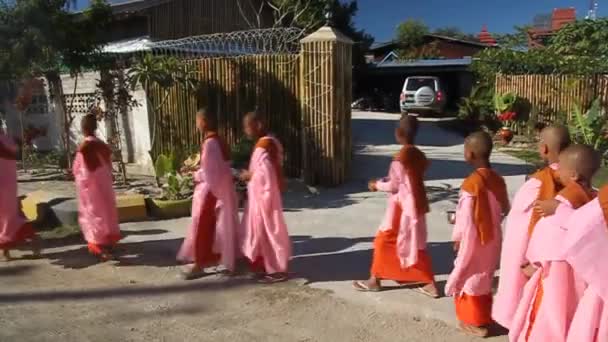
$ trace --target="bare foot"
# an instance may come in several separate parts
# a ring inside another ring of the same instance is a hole
[[[12,258],[10,254],[10,250],[6,249],[4,249],[2,254],[3,256],[2,262],[3,261],[7,262],[12,260]]]
[[[427,296],[435,299],[439,298],[439,292],[435,284],[436,283],[430,283],[418,288],[418,291],[423,294]]]
[[[41,257],[41,242],[39,238],[37,237],[36,237],[31,240],[31,248],[33,256],[33,257],[37,259]]]
[[[187,269],[182,271],[181,275],[184,280],[193,280],[201,277],[205,274],[204,270],[205,269],[201,267],[196,265],[192,265],[191,267]]]
[[[364,292],[377,292],[382,290],[381,284],[380,280],[374,277],[371,277],[370,279],[363,281],[355,281],[353,282],[353,286],[357,291]]]
[[[262,283],[269,284],[283,282],[287,281],[289,277],[287,273],[276,273],[272,274],[269,274],[258,281]]]
[[[489,333],[487,328],[483,327],[477,327],[473,326],[460,322],[459,326],[462,331],[467,334],[470,335],[483,338],[487,337]]]

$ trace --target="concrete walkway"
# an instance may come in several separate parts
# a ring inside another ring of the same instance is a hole
[[[286,201],[286,215],[295,246],[295,257],[292,263],[294,271],[312,286],[334,291],[335,295],[359,303],[379,306],[386,310],[406,311],[417,316],[436,319],[456,325],[451,297],[432,301],[410,290],[387,291],[379,293],[358,293],[351,288],[351,281],[355,279],[366,279],[369,275],[373,237],[384,213],[387,195],[380,193],[368,193],[367,180],[385,176],[392,156],[401,148],[395,144],[393,131],[400,115],[365,112],[353,113],[353,132],[355,153],[352,180],[343,187],[321,191],[320,195],[307,201],[305,207],[300,199],[288,197]],[[453,133],[440,128],[430,121],[422,121],[417,142],[431,161],[426,184],[431,203],[431,212],[428,216],[429,248],[439,284],[442,288],[452,268],[454,256],[452,251],[451,236],[452,226],[447,223],[445,211],[454,209],[457,202],[459,185],[472,170],[463,159],[463,138]],[[492,159],[494,167],[505,177],[511,196],[522,185],[529,170],[520,160],[501,153],[495,153]]]
[[[351,180],[345,185],[335,189],[320,189],[315,196],[298,190],[285,194],[285,214],[294,245],[293,271],[297,280],[315,288],[331,290],[332,296],[370,311],[370,315],[391,313],[404,314],[424,322],[426,318],[440,320],[452,326],[456,325],[451,298],[432,300],[406,289],[373,293],[358,293],[351,288],[351,281],[368,277],[373,239],[385,209],[386,195],[379,193],[368,193],[367,180],[385,176],[393,154],[401,148],[394,143],[393,131],[399,117],[389,113],[353,113],[353,129],[355,156]],[[64,277],[81,279],[83,274],[107,277],[106,283],[127,282],[119,288],[133,286],[127,279],[150,285],[169,284],[182,287],[182,282],[176,279],[178,273],[174,258],[191,220],[187,219],[125,224],[121,226],[126,237],[122,244],[127,253],[116,266],[127,266],[128,270],[119,271],[111,265],[97,265],[95,260],[86,256],[86,250],[81,241],[46,241],[45,258],[32,264],[40,268],[39,276],[60,280]],[[426,183],[432,205],[432,212],[428,215],[429,247],[435,271],[442,287],[452,267],[453,257],[450,240],[452,227],[446,222],[445,211],[454,208],[460,183],[472,170],[463,161],[463,138],[439,128],[432,122],[422,122],[418,142],[432,163]],[[514,158],[496,152],[493,159],[495,167],[505,176],[511,194],[523,183],[525,174],[531,170]],[[25,275],[11,279],[11,293],[21,289],[29,278]],[[209,279],[187,286],[208,286],[215,290],[217,280]],[[44,283],[30,285],[45,291]],[[26,259],[17,265],[31,266]],[[61,268],[47,268],[48,262]],[[15,299],[15,295],[8,294],[4,297]],[[148,300],[140,305],[153,305]]]

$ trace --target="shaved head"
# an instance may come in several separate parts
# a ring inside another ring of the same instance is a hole
[[[485,160],[489,160],[492,152],[493,146],[493,142],[491,137],[488,133],[481,131],[470,134],[465,140],[465,147],[468,151],[472,152],[476,159]]]
[[[81,126],[82,132],[86,135],[94,134],[96,131],[98,127],[97,126],[97,120],[95,115],[91,114],[87,114],[82,118],[81,122]]]
[[[541,141],[546,144],[550,152],[559,153],[565,149],[569,146],[571,142],[570,137],[570,133],[567,127],[563,125],[552,125],[543,129],[540,134]]]
[[[419,124],[418,120],[416,116],[406,114],[401,117],[398,128],[400,134],[410,143],[414,143],[416,137],[418,132]]]
[[[560,177],[562,177],[562,172],[564,177],[575,177],[581,181],[591,182],[593,176],[601,166],[601,159],[599,153],[589,146],[580,144],[572,145],[562,151],[559,158],[560,164]],[[564,181],[568,179],[563,179]]]
[[[196,114],[197,118],[197,119],[201,119],[204,120],[205,124],[205,128],[208,130],[213,130],[217,129],[217,116],[207,110],[207,108],[203,107],[198,110]]]
[[[266,133],[266,123],[265,118],[262,114],[257,111],[253,111],[245,114],[243,121],[243,128],[246,135],[250,138],[258,138],[262,136]]]

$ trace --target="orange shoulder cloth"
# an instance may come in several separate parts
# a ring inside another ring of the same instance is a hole
[[[218,142],[220,146],[224,160],[229,161],[231,156],[230,155],[230,151],[229,147],[223,138],[222,138],[215,132],[208,132],[203,139],[203,143],[204,142],[208,139],[216,139]]]
[[[575,182],[571,182],[557,194],[563,197],[568,200],[575,210],[583,206],[595,198],[596,194],[594,192],[587,190],[579,184]]]
[[[17,158],[16,153],[15,153],[12,151],[0,141],[0,159],[11,160],[16,160]]]
[[[558,172],[547,166],[539,171],[532,175],[532,178],[539,180],[541,184],[537,198],[540,201],[552,199],[564,188],[560,181]],[[534,210],[533,209],[532,214],[528,228],[529,235],[531,236],[536,225],[542,217],[538,211]]]
[[[422,215],[429,213],[430,209],[426,192],[424,185],[424,175],[430,163],[423,152],[413,145],[405,145],[395,157],[394,160],[399,161],[402,165],[409,179],[412,190],[412,194],[414,198],[417,214]]]
[[[285,191],[286,187],[286,181],[283,174],[282,163],[280,159],[279,150],[275,143],[273,139],[263,137],[258,140],[254,148],[261,148],[267,151],[270,157],[272,163],[274,167],[276,176],[277,178],[277,182],[281,191]]]
[[[112,152],[108,145],[103,142],[98,140],[88,141],[85,140],[79,147],[78,151],[82,154],[85,166],[89,171],[94,171],[105,163],[111,164],[111,160]]]
[[[600,205],[602,209],[604,216],[605,221],[608,226],[608,185],[604,185],[600,190],[598,196]]]
[[[500,203],[502,211],[509,206],[509,200],[506,185],[504,179],[492,169],[478,169],[469,176],[462,184],[461,189],[474,197],[473,219],[476,226],[481,244],[483,245],[491,241],[494,237],[494,233],[496,222],[493,222],[490,203],[487,195],[490,191]]]

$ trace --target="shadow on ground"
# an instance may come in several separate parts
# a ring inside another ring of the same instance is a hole
[[[372,258],[373,250],[369,249],[351,250],[339,252],[362,242],[373,242],[373,237],[352,239],[344,238],[318,238],[294,237],[294,257],[291,262],[291,268],[298,278],[304,278],[309,283],[343,281],[367,279],[369,275]],[[446,275],[452,272],[454,256],[451,242],[432,242],[427,245],[427,250],[430,254],[432,260],[434,273],[438,275]]]

